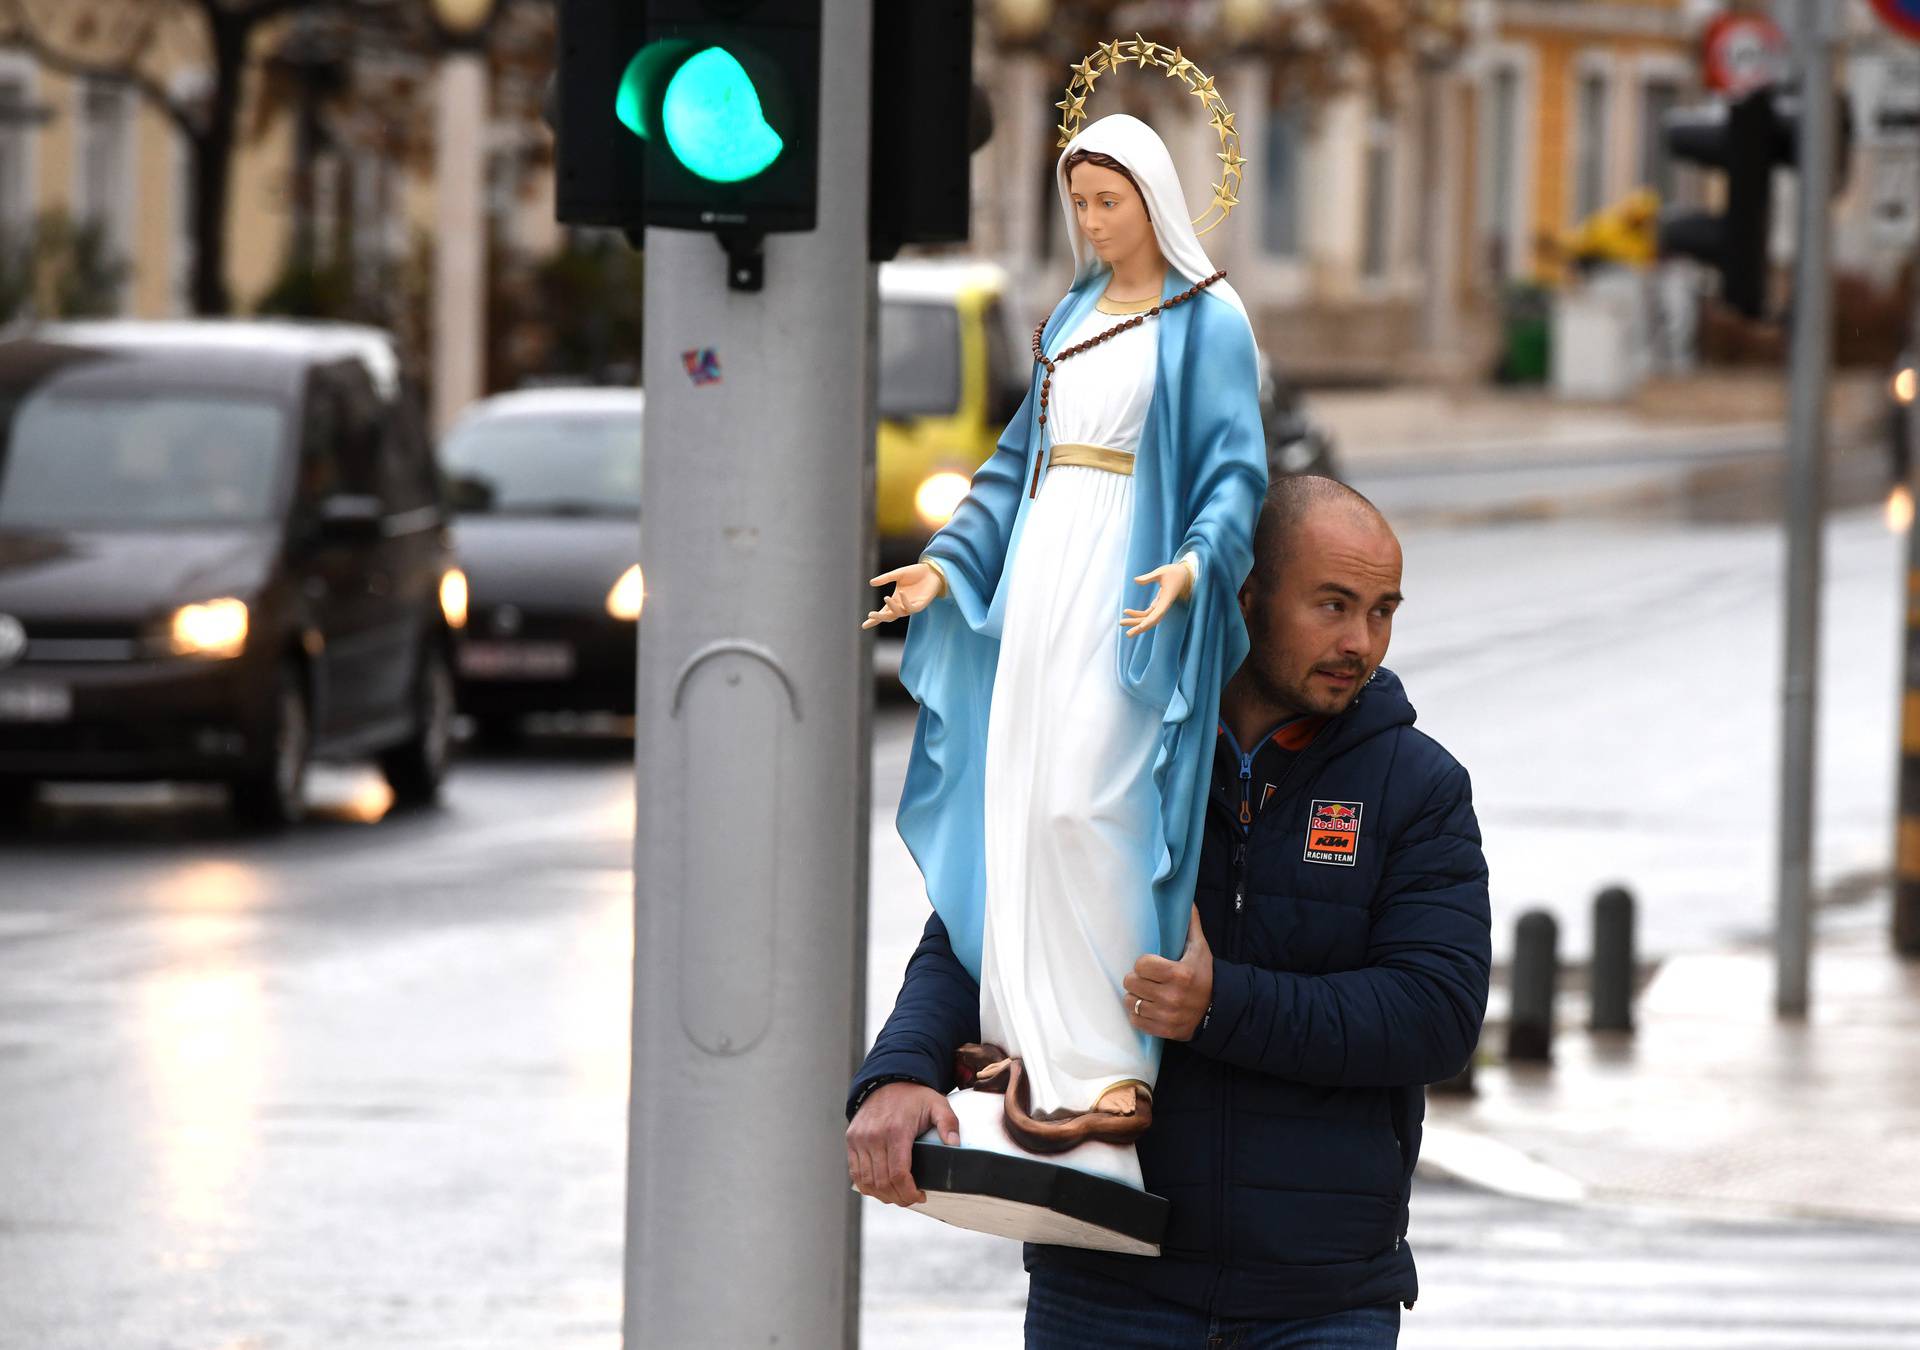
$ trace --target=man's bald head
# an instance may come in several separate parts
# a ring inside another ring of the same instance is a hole
[[[1298,475],[1273,482],[1255,531],[1253,568],[1239,596],[1251,649],[1227,688],[1237,704],[1279,715],[1304,714],[1335,715],[1349,706],[1387,652],[1394,615],[1401,601],[1401,551],[1396,537],[1380,512],[1360,494],[1331,478]]]
[[[1275,479],[1270,486],[1257,522],[1253,545],[1253,569],[1249,580],[1264,591],[1277,583],[1287,562],[1294,556],[1308,518],[1322,511],[1338,512],[1356,522],[1374,525],[1391,537],[1393,532],[1380,511],[1362,494],[1336,479],[1317,475],[1289,475]]]

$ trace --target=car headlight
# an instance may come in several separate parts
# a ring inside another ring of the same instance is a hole
[[[1913,367],[1904,367],[1892,378],[1891,387],[1893,397],[1902,405],[1912,403],[1920,386],[1920,376]]]
[[[623,573],[610,590],[606,599],[606,610],[616,619],[635,621],[640,617],[644,601],[644,577],[640,565],[636,563]]]
[[[443,574],[439,589],[439,602],[446,622],[451,629],[464,629],[468,620],[469,587],[465,572],[458,568],[452,568]]]
[[[249,626],[248,605],[236,598],[226,597],[181,607],[174,612],[169,623],[170,650],[177,655],[224,659],[238,656],[244,648]]]
[[[922,521],[931,528],[937,528],[948,522],[970,488],[970,480],[966,475],[952,471],[940,471],[930,475],[919,484],[914,497],[915,510]]]

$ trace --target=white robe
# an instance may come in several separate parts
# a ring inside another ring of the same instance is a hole
[[[1158,948],[1149,848],[1158,838],[1158,807],[1149,790],[1162,716],[1120,689],[1114,644],[1129,641],[1120,627],[1135,478],[1090,466],[1046,468],[1012,567],[987,734],[984,819],[985,921],[981,978],[981,1038],[1023,1059],[1034,1114],[1091,1108],[1108,1087],[1132,1079],[1155,1083],[1160,1041],[1132,1028],[1120,983],[1142,954]],[[1158,318],[1150,320],[1057,366],[1045,430],[1049,444],[1084,443],[1137,453],[1156,379]],[[1126,319],[1094,310],[1077,330],[1060,335],[1052,355]]]

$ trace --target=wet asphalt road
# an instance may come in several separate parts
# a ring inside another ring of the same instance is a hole
[[[154,793],[64,793],[39,818],[33,840],[0,847],[0,1345],[28,1350],[123,1347],[231,1350],[302,1346],[606,1346],[618,1343],[630,933],[631,748],[620,741],[550,746],[513,760],[465,762],[441,811],[380,819],[386,791],[370,772],[320,775],[318,819],[282,839],[235,837],[214,803]]]
[[[278,1350],[282,1347],[599,1347],[619,1344],[630,952],[631,744],[617,737],[563,737],[461,762],[442,809],[395,816],[370,772],[320,774],[315,820],[280,839],[235,835],[213,796],[146,790],[56,790],[25,839],[0,842],[0,1346],[10,1350]],[[1779,551],[1756,532],[1525,526],[1408,536],[1421,573],[1396,655],[1429,722],[1467,761],[1512,873],[1530,880],[1495,901],[1518,903],[1588,850],[1606,867],[1632,857],[1648,891],[1688,900],[1647,927],[1675,944],[1709,942],[1766,912],[1742,860],[1763,853],[1769,778],[1731,755],[1773,695],[1727,682],[1774,655],[1770,615]],[[1432,1185],[1416,1197],[1413,1235],[1429,1291],[1407,1323],[1406,1346],[1920,1347],[1920,1234],[1861,1225],[1757,1224],[1543,1206]],[[1013,1250],[869,1204],[863,1306],[868,1345],[1010,1345],[1023,1286]],[[1856,714],[1829,734],[1822,770],[1858,789],[1850,814],[1823,825],[1823,845],[1850,868],[1879,848],[1887,781],[1876,754],[1890,719],[1863,707],[1887,678],[1898,608],[1893,546],[1859,518],[1836,526],[1833,693]],[[891,821],[912,724],[897,704],[876,723],[870,1026],[878,1025],[923,912]],[[1626,736],[1598,716],[1623,702],[1655,721]],[[1555,768],[1542,738],[1575,734]]]

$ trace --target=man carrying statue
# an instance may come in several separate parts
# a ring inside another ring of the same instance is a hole
[[[1223,690],[1190,937],[1178,960],[1143,954],[1122,993],[1135,1024],[1164,1040],[1152,1126],[1136,1142],[1146,1187],[1172,1203],[1158,1258],[1029,1244],[1028,1347],[1283,1346],[1304,1350],[1374,1350],[1395,1345],[1401,1306],[1411,1307],[1419,1291],[1406,1227],[1426,1085],[1456,1075],[1475,1051],[1487,994],[1490,955],[1487,875],[1465,769],[1421,731],[1400,680],[1382,666],[1401,593],[1401,552],[1391,528],[1364,498],[1330,479],[1282,478],[1269,490],[1254,537],[1254,567],[1238,596],[1251,650]],[[923,1199],[908,1168],[912,1141],[930,1128],[961,1144],[948,1100],[958,1048],[978,1039],[979,994],[935,914],[909,964],[896,1007],[855,1077],[849,1101],[849,1175],[863,1193],[904,1206]]]

